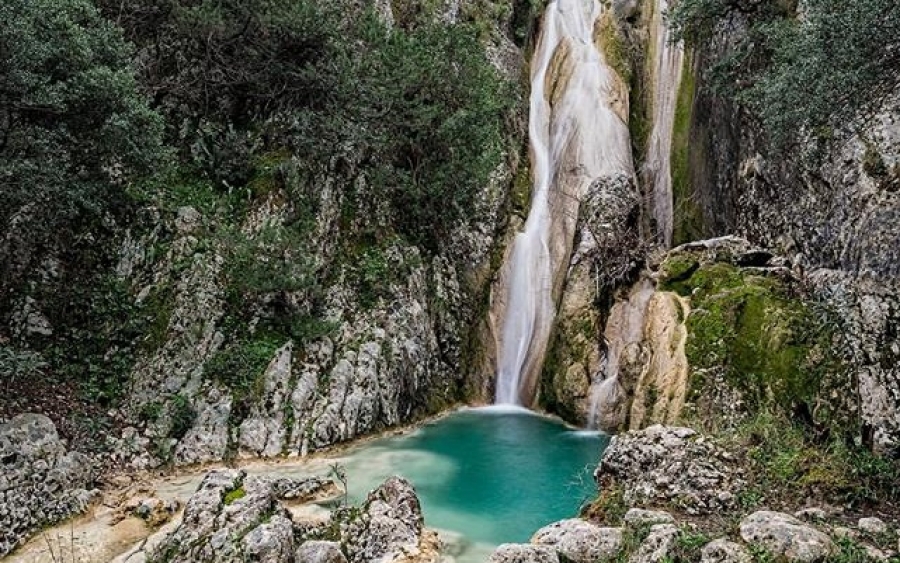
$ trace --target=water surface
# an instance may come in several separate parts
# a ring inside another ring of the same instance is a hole
[[[534,414],[524,409],[494,408],[464,409],[421,427],[412,433],[375,440],[349,452],[343,462],[348,475],[351,500],[358,501],[390,475],[402,475],[414,484],[422,504],[427,526],[456,533],[482,550],[506,542],[526,542],[537,529],[551,522],[576,515],[581,505],[597,496],[591,475],[609,438],[599,433],[572,430],[554,419]],[[458,561],[475,560],[464,553],[458,555]]]

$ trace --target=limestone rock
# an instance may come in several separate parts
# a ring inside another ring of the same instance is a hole
[[[96,491],[92,490],[93,470],[87,456],[77,452],[68,452],[51,419],[39,414],[20,414],[5,424],[0,424],[0,558],[9,553],[34,532],[44,526],[58,522],[83,511],[96,496]]]
[[[703,547],[701,553],[701,559],[700,563],[752,563],[752,558],[745,548],[741,545],[723,538],[712,541]]]
[[[277,514],[268,521],[261,524],[249,532],[241,541],[243,554],[246,561],[252,561],[260,563],[284,563],[290,561],[294,555],[293,544],[293,530],[290,518],[282,514]]]
[[[343,553],[338,542],[318,540],[312,540],[301,544],[296,553],[296,559],[297,563],[347,563],[347,559]]]
[[[777,557],[782,556],[788,560],[809,563],[823,560],[834,551],[835,547],[830,538],[822,532],[787,514],[770,511],[757,511],[744,518],[740,525],[740,533],[743,540],[761,546]]]
[[[638,549],[629,559],[629,563],[661,563],[671,559],[671,554],[676,544],[676,541],[680,532],[678,528],[671,524],[656,524],[651,527],[650,532],[640,545]]]
[[[553,547],[540,545],[518,544],[508,544],[499,545],[489,558],[489,563],[559,563],[557,552]]]
[[[350,518],[342,532],[342,538],[350,563],[386,563],[403,560],[422,561],[437,561],[439,557],[436,534],[424,530],[424,520],[419,502],[412,485],[403,478],[393,477],[369,494],[359,517]]]
[[[288,511],[278,504],[271,481],[247,475],[243,470],[216,470],[208,473],[186,505],[181,524],[149,554],[148,560],[176,563],[241,563],[245,560],[243,552],[253,553],[263,561],[274,563],[293,556],[293,534]]]
[[[239,443],[242,451],[252,456],[273,457],[280,455],[285,445],[286,431],[284,416],[286,402],[290,396],[290,386],[293,344],[290,340],[277,350],[262,376],[263,388],[261,395],[250,416],[241,423],[239,433]]]
[[[535,544],[550,546],[565,560],[574,563],[589,563],[614,559],[623,546],[623,539],[622,530],[618,528],[601,527],[580,519],[568,519],[551,524],[537,531],[530,541]]]
[[[871,535],[878,535],[886,533],[888,530],[887,524],[879,518],[875,517],[863,517],[865,518],[860,518],[857,525],[860,530]]]
[[[177,445],[175,451],[175,462],[180,465],[203,463],[220,460],[224,457],[228,446],[229,420],[233,400],[231,394],[221,387],[211,384],[207,384],[201,390],[193,405],[197,415],[195,422],[182,439]]]
[[[631,527],[638,527],[656,524],[673,524],[676,522],[670,513],[664,511],[637,509],[639,508],[631,508],[626,513],[624,517],[625,523]]]
[[[689,514],[703,514],[732,508],[735,502],[734,495],[744,485],[736,459],[732,454],[715,445],[689,428],[655,426],[614,436],[594,474],[601,488],[614,481],[624,487],[625,501],[631,505],[677,503]]]

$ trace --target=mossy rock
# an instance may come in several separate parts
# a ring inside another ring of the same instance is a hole
[[[687,320],[688,336],[686,352],[693,375],[711,370],[721,370],[729,384],[740,390],[750,403],[751,411],[772,404],[790,413],[812,413],[815,409],[824,373],[834,366],[829,354],[833,330],[830,319],[797,291],[793,282],[758,269],[743,268],[724,262],[703,263],[689,252],[671,257],[660,266],[660,288],[691,297],[692,311]],[[691,376],[691,386],[703,385],[705,378]],[[703,390],[691,388],[690,393],[694,397]]]

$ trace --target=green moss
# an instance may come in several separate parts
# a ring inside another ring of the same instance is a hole
[[[673,132],[671,162],[674,218],[673,242],[677,244],[703,238],[703,221],[702,212],[695,199],[691,178],[691,161],[702,162],[703,154],[691,154],[691,149],[698,149],[690,141],[690,133],[695,92],[695,79],[690,56],[685,56],[681,79],[676,104]]]
[[[532,191],[532,185],[530,167],[524,162],[519,166],[513,181],[513,188],[510,195],[511,203],[513,212],[523,217],[527,217],[530,207],[530,203]]]
[[[691,254],[678,254],[661,265],[661,287],[691,298],[691,313],[687,319],[688,336],[685,349],[691,369],[690,396],[695,397],[705,383],[705,374],[709,371],[721,371],[729,385],[741,391],[750,402],[750,410],[774,404],[785,412],[809,414],[815,411],[823,375],[834,366],[829,352],[833,328],[817,309],[794,293],[794,288],[777,277],[763,275],[722,262],[700,265]]]
[[[674,291],[682,295],[689,295],[690,285],[684,284],[699,267],[699,261],[692,255],[688,253],[682,254],[676,254],[670,257],[661,265],[659,283],[659,288],[666,291]]]
[[[240,487],[231,491],[227,492],[224,498],[224,504],[229,505],[238,500],[246,496],[246,492],[243,487]]]
[[[175,297],[171,287],[166,285],[154,289],[141,304],[141,313],[146,320],[146,332],[142,339],[141,344],[143,351],[151,353],[161,348],[167,339],[169,323],[175,308]]]
[[[607,63],[619,76],[627,84],[631,82],[632,74],[632,66],[629,56],[627,43],[611,10],[606,10],[602,16],[596,31],[596,40],[601,48]]]

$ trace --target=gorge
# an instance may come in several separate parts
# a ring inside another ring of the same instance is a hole
[[[900,552],[900,89],[900,10],[892,0],[763,2],[640,0],[196,0],[11,0],[0,7],[0,524],[0,559],[13,562],[200,562],[646,562],[893,561]]]

